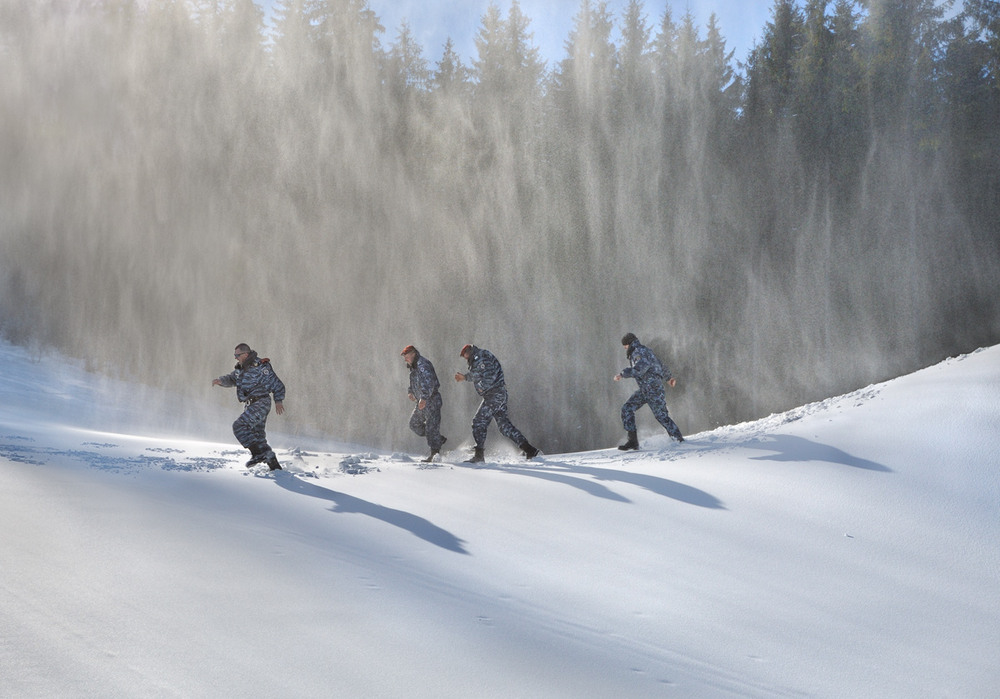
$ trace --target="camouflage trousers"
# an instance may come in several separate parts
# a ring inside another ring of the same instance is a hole
[[[671,437],[676,440],[683,439],[678,427],[669,416],[667,407],[665,403],[665,395],[663,383],[658,380],[641,383],[638,390],[626,401],[621,410],[621,418],[625,430],[631,432],[636,430],[635,413],[642,406],[648,404],[657,420],[666,430]]]
[[[266,421],[271,408],[271,396],[266,396],[245,405],[245,410],[233,424],[233,432],[236,438],[242,446],[254,452],[265,453],[271,450],[267,443],[265,431]]]
[[[506,388],[500,388],[489,391],[483,396],[483,400],[472,421],[472,432],[476,447],[480,449],[484,448],[489,424],[491,420],[495,420],[500,432],[518,446],[524,444],[527,440],[519,430],[513,425],[508,416],[508,394]]]
[[[426,401],[424,410],[415,407],[409,421],[409,428],[420,437],[426,437],[428,446],[434,450],[439,450],[444,441],[440,434],[441,412],[443,402],[440,394],[436,394]]]

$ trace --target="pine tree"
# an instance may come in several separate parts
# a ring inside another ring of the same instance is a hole
[[[468,91],[470,71],[463,63],[460,57],[455,50],[453,41],[449,36],[444,46],[441,59],[437,63],[431,79],[431,86],[437,93],[456,96],[462,95]]]
[[[621,24],[621,38],[618,51],[617,74],[614,84],[615,95],[614,101],[620,110],[635,113],[646,113],[651,107],[653,96],[652,79],[654,70],[653,55],[652,28],[647,25],[641,0],[629,0]]]
[[[846,203],[856,187],[858,174],[871,140],[870,120],[867,115],[865,76],[866,72],[862,57],[860,13],[858,0],[837,0],[830,23],[830,37],[827,92],[825,99],[829,110],[830,126],[828,156],[830,160],[830,180],[838,202]]]
[[[400,26],[396,39],[390,47],[386,57],[386,83],[393,94],[398,96],[404,93],[423,92],[428,89],[431,75],[427,62],[423,55],[423,49],[414,38],[408,20],[404,19]]]
[[[772,19],[765,27],[763,38],[751,53],[747,74],[748,86],[745,108],[747,120],[751,127],[770,131],[793,114],[792,101],[794,78],[794,59],[802,44],[804,33],[804,17],[793,0],[775,0],[772,10]]]
[[[430,75],[422,48],[414,39],[408,21],[404,19],[400,26],[395,42],[391,45],[385,57],[383,71],[388,104],[386,135],[391,141],[387,145],[390,150],[403,153],[405,162],[412,172],[423,171],[428,164],[426,148],[427,130],[428,86]]]

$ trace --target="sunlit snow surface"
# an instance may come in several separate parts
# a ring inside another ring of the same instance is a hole
[[[333,442],[294,440],[295,402],[268,423],[284,472],[249,471],[227,427],[240,410],[236,401],[198,421],[197,439],[163,437],[190,407],[130,385],[97,378],[67,360],[0,344],[0,696],[690,697],[747,696],[994,697],[1000,677],[1000,347],[985,349],[898,379],[761,420],[691,436],[683,445],[672,444],[646,412],[639,428],[644,450],[545,455],[529,463],[516,458],[492,432],[486,465],[468,466],[468,424],[444,425],[450,448],[442,463],[420,464],[425,447],[416,436],[390,454]],[[407,421],[409,407],[403,400],[392,420]]]

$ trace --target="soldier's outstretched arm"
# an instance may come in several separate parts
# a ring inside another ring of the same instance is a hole
[[[215,386],[228,387],[232,387],[236,385],[236,379],[231,375],[225,375],[217,378],[213,380],[212,385]]]

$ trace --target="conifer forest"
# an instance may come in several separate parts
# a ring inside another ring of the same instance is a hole
[[[270,429],[325,434],[382,448],[415,448],[400,349],[412,343],[436,365],[445,405],[443,432],[455,447],[467,439],[476,396],[452,380],[465,342],[488,348],[504,363],[514,421],[543,452],[607,448],[622,436],[619,409],[631,390],[610,379],[627,364],[619,339],[629,331],[654,348],[678,379],[666,402],[685,435],[850,391],[1000,341],[1000,4],[994,0],[773,0],[770,19],[745,57],[727,48],[725,18],[713,16],[705,27],[661,2],[634,0],[618,15],[603,2],[581,0],[562,57],[545,62],[532,40],[531,20],[515,0],[489,6],[475,34],[476,56],[417,44],[408,25],[386,28],[365,0],[276,0],[272,16],[251,0],[0,0],[0,335],[43,351],[52,347],[102,373],[171,388],[192,405],[215,402],[236,414],[234,398],[209,391],[211,379],[232,369],[231,348],[243,341],[271,359],[288,388],[287,416],[272,419]]]

